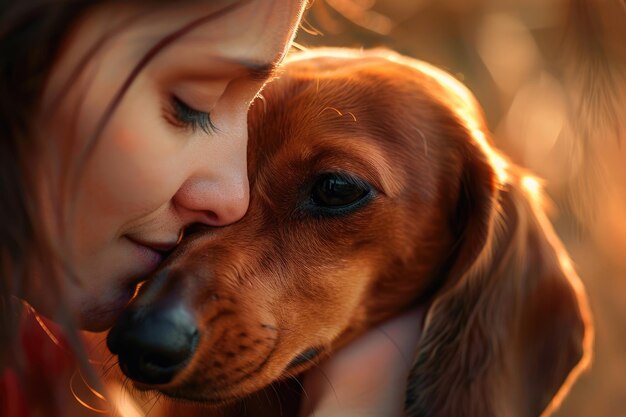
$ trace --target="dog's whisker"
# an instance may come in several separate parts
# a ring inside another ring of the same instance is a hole
[[[243,416],[248,416],[248,414],[247,405],[245,401],[240,401],[237,403],[239,410],[239,414]]]
[[[272,390],[274,393],[278,402],[279,410],[279,416],[283,417],[283,408],[282,404],[281,397],[278,391],[274,385],[274,384],[269,385],[271,386]]]
[[[293,374],[286,370],[285,369],[285,374],[291,379],[292,379],[296,382],[305,398],[309,398],[305,388],[304,387],[296,375]],[[309,360],[307,361],[309,361],[315,365],[318,365],[313,362],[314,361]]]
[[[144,395],[144,397],[142,403],[142,409],[146,407],[150,402],[154,402],[156,398],[160,395],[160,392],[155,392],[154,394],[150,395]]]
[[[267,402],[268,406],[270,406],[271,408],[272,402],[272,401],[269,395],[268,394],[267,389],[263,389],[262,391],[265,398]],[[244,408],[246,408],[246,404],[243,400]],[[272,388],[273,389],[274,389],[273,385]]]
[[[90,347],[87,352],[87,356],[88,362],[92,365],[99,365],[106,366],[106,364],[110,359],[110,357],[104,361],[104,362],[97,359],[93,359],[89,357],[96,351],[106,342],[106,338],[101,338],[97,343],[91,346]]]
[[[406,356],[399,345],[396,340],[389,335],[385,330],[379,327],[374,328],[380,333],[394,346],[405,365],[408,367],[412,365],[411,361]]]
[[[128,401],[132,398],[132,394],[130,391],[129,384],[131,384],[130,380],[128,377],[124,377],[123,382],[121,388],[120,397],[123,403],[124,402]],[[126,398],[123,397],[126,395]]]
[[[114,359],[118,356],[111,354],[110,354],[107,359],[103,362],[101,363],[99,368],[102,370],[106,368],[110,368],[111,361],[116,363],[118,362]]]
[[[97,343],[92,346],[92,349],[89,350],[92,351],[101,346],[105,343],[106,343],[106,337],[102,337]]]
[[[328,376],[323,370],[323,369],[318,362],[317,364],[314,360],[309,360],[315,366],[312,368],[316,370],[315,371],[319,372],[325,380],[332,391],[335,401],[339,404],[340,402],[339,397],[333,384],[331,380]]]
[[[157,393],[154,397],[153,402],[149,409],[148,410],[145,414],[145,417],[148,417],[149,415],[155,407],[156,405],[162,397],[162,395],[161,393]]]
[[[101,373],[101,377],[104,378],[119,364],[119,361],[116,360],[111,364]]]

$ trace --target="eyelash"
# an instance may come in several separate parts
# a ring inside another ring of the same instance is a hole
[[[202,112],[191,107],[177,97],[172,95],[171,100],[171,115],[173,119],[172,123],[178,126],[188,128],[195,132],[199,129],[208,134],[213,134],[218,130],[211,119],[211,116],[209,112]]]

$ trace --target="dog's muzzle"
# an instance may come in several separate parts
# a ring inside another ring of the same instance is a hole
[[[199,334],[195,320],[184,305],[176,299],[166,298],[153,304],[129,307],[118,320],[107,336],[107,346],[112,353],[118,355],[120,367],[126,376],[138,382],[152,385],[169,383],[178,372],[183,369],[195,352],[198,341]]]

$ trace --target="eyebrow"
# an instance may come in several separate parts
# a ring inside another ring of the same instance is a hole
[[[236,61],[237,64],[245,68],[247,72],[249,77],[253,80],[260,81],[264,81],[277,75],[280,66],[279,65],[278,61],[266,62],[242,61]]]
[[[198,68],[193,69],[194,78],[201,79],[207,78],[212,79],[216,77],[216,73],[219,74],[226,72],[232,75],[235,73],[239,77],[246,77],[255,81],[265,81],[278,75],[281,69],[280,58],[269,62],[252,59],[224,57],[218,56],[209,56],[205,57],[208,61],[207,65],[211,66],[213,70],[209,70],[204,67],[201,72]]]

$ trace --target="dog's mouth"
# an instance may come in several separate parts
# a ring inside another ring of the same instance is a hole
[[[318,358],[324,350],[320,347],[314,347],[305,350],[295,357],[287,366],[286,370],[290,370],[301,366],[302,365],[312,363],[310,364],[314,364],[314,359]]]
[[[283,374],[278,377],[274,380],[270,380],[261,386],[253,384],[255,387],[248,392],[246,388],[247,383],[243,384],[238,383],[223,385],[218,384],[217,386],[205,385],[198,381],[188,381],[181,384],[170,385],[166,384],[157,386],[145,384],[140,381],[133,380],[133,385],[138,389],[142,391],[150,391],[157,390],[171,399],[175,401],[188,401],[200,403],[209,406],[219,407],[231,404],[244,396],[268,387],[286,378],[293,378],[294,374],[304,370],[315,364],[315,360],[324,354],[326,348],[320,347],[313,347],[304,350],[295,356],[284,369]],[[269,356],[262,362],[266,362],[270,360]],[[246,382],[250,382],[249,378],[245,378]]]

